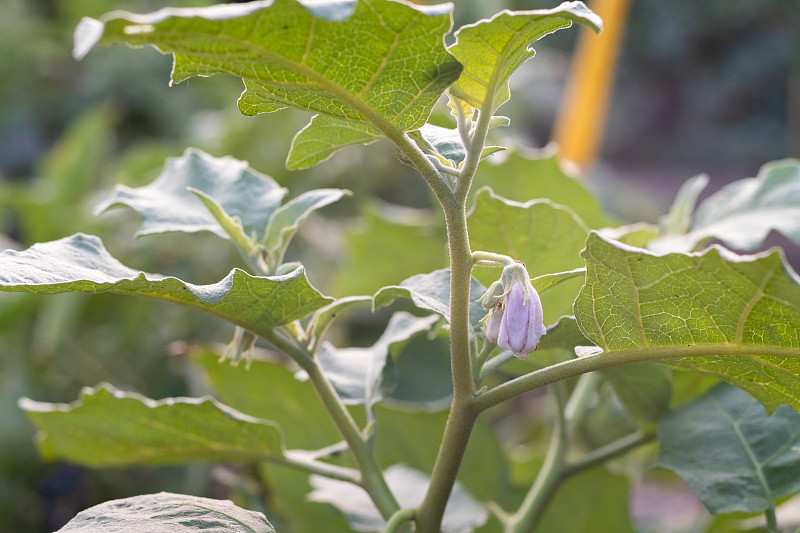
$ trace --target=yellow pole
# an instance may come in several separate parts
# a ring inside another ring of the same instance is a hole
[[[571,65],[565,92],[554,128],[553,141],[558,144],[560,160],[573,162],[583,171],[590,169],[596,160],[601,144],[619,52],[627,20],[630,0],[594,0],[587,5],[603,19],[603,31],[599,36],[587,28],[581,28],[576,52]]]

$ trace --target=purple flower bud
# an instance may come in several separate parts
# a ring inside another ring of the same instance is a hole
[[[502,348],[512,351],[516,357],[523,359],[531,352],[537,349],[540,338],[547,332],[543,322],[543,312],[541,302],[537,293],[530,283],[526,273],[526,277],[513,276],[510,282],[510,286],[502,303],[502,314],[496,343]]]
[[[504,314],[502,302],[498,302],[492,312],[486,324],[486,337],[490,342],[497,343],[502,319]]]

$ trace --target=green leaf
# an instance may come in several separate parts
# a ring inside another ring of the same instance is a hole
[[[272,178],[258,173],[248,167],[246,162],[229,157],[216,158],[196,149],[189,148],[180,158],[169,158],[158,178],[147,186],[136,188],[118,185],[113,195],[96,208],[96,214],[101,213],[116,205],[127,205],[142,216],[143,222],[136,235],[140,235],[177,231],[189,232],[210,231],[223,238],[231,237],[193,189],[220,206],[229,219],[238,218],[245,236],[254,235],[257,241],[263,238],[271,215],[279,207],[286,192]]]
[[[339,299],[317,310],[312,316],[306,329],[306,337],[310,345],[317,342],[325,333],[339,313],[350,307],[371,302],[372,298],[369,296],[351,296]]]
[[[449,336],[441,335],[431,339],[429,335],[417,335],[398,350],[393,351],[394,365],[397,374],[396,385],[386,398],[391,404],[402,408],[432,411],[447,409],[451,404],[453,392],[449,351]]]
[[[692,250],[703,241],[713,238],[720,240],[732,248],[742,250],[753,250],[761,246],[770,231],[778,231],[794,242],[800,245],[800,160],[788,159],[766,164],[760,170],[757,177],[735,181],[703,201],[695,212],[691,230],[683,235],[667,236],[650,243],[649,248],[661,252],[673,251],[686,252]]]
[[[296,170],[308,168],[331,157],[337,150],[349,146],[371,143],[381,138],[381,134],[373,128],[367,125],[341,120],[322,115],[315,115],[308,124],[296,134],[293,140],[286,164],[287,169]]]
[[[624,475],[612,473],[603,468],[594,468],[569,479],[562,485],[545,512],[541,522],[535,530],[538,533],[568,533],[598,531],[620,533],[632,533],[634,530],[630,522],[628,509],[630,482]]]
[[[681,187],[667,215],[659,221],[665,235],[682,235],[688,231],[691,223],[691,218],[699,197],[702,192],[708,184],[708,175],[698,175],[686,181]]]
[[[432,412],[422,409],[399,409],[391,408],[394,404],[382,403],[376,407],[375,414],[378,428],[375,444],[376,454],[384,464],[402,463],[420,472],[431,472],[441,443],[448,416],[448,410]],[[473,495],[481,501],[495,501],[502,496],[508,486],[508,467],[506,455],[495,431],[488,419],[479,418],[471,434],[458,477],[460,483]]]
[[[58,459],[93,467],[122,466],[141,464],[163,464],[195,461],[255,462],[283,454],[283,446],[280,430],[270,422],[248,416],[224,405],[211,398],[171,398],[155,401],[137,394],[122,392],[107,384],[94,389],[84,389],[79,400],[71,404],[44,403],[22,398],[19,403],[40,431],[39,444],[43,456],[49,460]]]
[[[546,198],[557,204],[566,206],[573,210],[584,223],[590,228],[596,229],[607,226],[617,226],[617,222],[605,214],[601,205],[596,196],[576,177],[565,171],[559,163],[555,149],[548,148],[540,151],[531,152],[518,150],[511,150],[496,158],[491,158],[486,163],[479,166],[474,183],[475,191],[488,184],[497,195],[510,199],[523,202],[533,199]]]
[[[314,489],[309,496],[310,501],[326,502],[335,506],[346,515],[351,526],[356,531],[383,531],[385,523],[364,490],[355,485],[314,475],[310,480]],[[471,531],[485,523],[488,518],[488,511],[467,492],[460,484],[456,483],[454,487],[444,514],[441,530],[446,533],[457,533]],[[403,465],[394,465],[384,472],[386,481],[402,508],[415,508],[421,504],[430,480],[427,475]]]
[[[609,368],[602,371],[603,376],[607,379],[622,402],[634,416],[648,422],[657,422],[662,413],[669,408],[672,395],[672,373],[670,368],[662,364],[647,362],[641,362]]]
[[[772,507],[776,498],[792,494],[800,490],[800,455],[796,452],[800,444],[800,414],[789,406],[779,406],[772,416],[768,416],[760,403],[738,388],[721,383],[693,402],[669,411],[660,421],[658,431],[660,445],[657,465],[672,470],[682,477],[711,513],[715,514],[739,511],[758,512]]]
[[[464,66],[464,71],[448,92],[475,107],[493,114],[510,96],[508,82],[513,72],[534,55],[535,51],[530,47],[531,43],[562,28],[566,28],[576,22],[599,32],[603,22],[581,2],[566,2],[553,9],[512,12],[504,10],[490,19],[464,26],[456,32],[457,42],[448,49]]]
[[[271,214],[264,243],[267,249],[276,252],[282,251],[302,223],[314,211],[337,201],[346,195],[351,195],[350,191],[339,189],[315,189],[302,194],[279,207]]]
[[[488,251],[508,255],[525,263],[532,277],[559,272],[572,271],[581,266],[580,252],[586,239],[587,229],[571,210],[544,200],[532,200],[525,203],[514,202],[496,195],[487,187],[478,192],[473,210],[468,219],[469,231],[472,249]],[[562,315],[572,315],[572,305],[583,280],[582,275],[576,275],[574,280],[562,279],[562,283],[541,294],[546,324],[555,323]],[[480,268],[474,270],[474,276],[486,285],[500,278],[500,268]]]
[[[289,158],[291,163],[320,161],[320,156],[308,153],[330,153],[342,145],[336,130],[344,131],[345,144],[352,144],[352,127],[341,122],[353,123],[360,132],[372,131],[361,126],[368,126],[390,136],[421,127],[444,90],[457,79],[462,67],[445,49],[443,39],[451,27],[451,4],[423,7],[385,0],[361,0],[357,2],[299,2],[292,0],[277,0],[273,2],[255,2],[244,5],[224,5],[193,9],[164,9],[144,16],[115,12],[100,21],[85,18],[76,30],[74,55],[80,59],[96,44],[125,43],[134,46],[152,45],[162,52],[174,54],[172,82],[180,82],[190,77],[225,73],[243,78],[245,90],[239,101],[239,110],[248,116],[293,107],[336,119],[323,124],[317,122],[309,125],[304,137],[314,139],[315,146]]]
[[[346,260],[334,275],[334,293],[338,295],[363,294],[372,294],[384,286],[392,285],[415,274],[441,268],[447,265],[447,247],[443,229],[436,218],[426,211],[387,208],[368,205],[363,214],[363,222],[348,230],[345,238]]]
[[[69,292],[108,292],[144,296],[181,304],[208,312],[257,334],[304,317],[327,304],[331,299],[323,296],[310,285],[301,266],[285,276],[255,277],[235,268],[221,281],[208,285],[194,285],[173,277],[164,277],[133,270],[120,263],[109,254],[97,237],[78,234],[60,240],[37,244],[22,252],[8,250],[0,253],[0,291],[51,294]]]
[[[316,449],[323,448],[338,442],[341,438],[330,417],[316,395],[310,382],[298,380],[294,372],[278,364],[256,359],[252,360],[248,370],[242,365],[220,364],[218,354],[202,350],[194,350],[191,354],[193,361],[204,369],[214,394],[227,405],[251,416],[272,421],[282,428],[286,445],[290,449]]]
[[[662,256],[607,240],[592,232],[583,253],[587,267],[587,282],[575,303],[575,315],[585,336],[605,351],[597,357],[613,358],[617,363],[638,360],[667,360],[676,366],[716,375],[744,389],[757,398],[770,410],[783,403],[800,407],[800,287],[797,276],[785,263],[779,251],[753,256],[740,256],[719,248],[712,248],[701,254],[670,254]]]
[[[235,505],[231,501],[162,492],[157,494],[142,495],[110,501],[94,506],[79,513],[57,533],[176,533],[193,533],[200,531],[211,533],[247,532],[254,533],[274,533],[275,530],[262,513],[245,510]]]
[[[397,375],[390,352],[421,332],[428,331],[439,318],[435,315],[419,318],[404,312],[398,312],[393,315],[383,334],[372,346],[365,348],[336,348],[331,343],[323,342],[317,355],[317,360],[344,404],[364,404],[371,406],[386,396],[396,385]]]
[[[417,308],[433,311],[439,314],[449,322],[450,316],[450,303],[449,299],[450,285],[450,269],[441,269],[428,274],[419,274],[405,280],[398,286],[383,287],[373,297],[374,307],[378,308],[390,304],[398,298],[410,298]],[[487,314],[478,300],[485,293],[486,288],[473,278],[470,287],[470,300],[469,317],[471,325],[476,329],[481,328],[479,321]]]

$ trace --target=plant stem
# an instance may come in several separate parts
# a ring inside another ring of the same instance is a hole
[[[522,394],[556,382],[572,378],[588,372],[639,361],[658,361],[673,358],[699,356],[744,355],[772,355],[780,357],[798,357],[797,348],[749,345],[739,345],[727,343],[716,344],[679,346],[651,346],[643,348],[604,352],[558,363],[514,379],[504,383],[478,396],[475,401],[475,407],[482,411]]]
[[[565,465],[562,475],[565,479],[587,469],[601,464],[613,458],[654,440],[655,434],[642,431],[637,431],[629,435],[606,445],[586,453],[582,458],[574,462]]]
[[[305,349],[289,336],[276,329],[264,335],[265,339],[296,361],[309,376],[309,380],[343,438],[347,443],[360,472],[360,484],[370,496],[384,519],[388,519],[392,515],[400,508],[389,488],[369,445],[364,439],[357,425],[317,363]]]
[[[413,520],[416,513],[416,509],[410,508],[405,508],[399,510],[392,515],[387,522],[385,527],[383,533],[393,533],[398,530],[399,527],[405,523]]]
[[[561,480],[561,472],[569,440],[564,406],[565,387],[564,383],[558,383],[552,390],[556,401],[557,411],[550,443],[544,462],[531,489],[526,496],[516,513],[509,517],[504,528],[504,533],[525,533],[533,530],[547,504],[554,494]]]
[[[295,450],[286,450],[282,457],[276,458],[273,462],[298,469],[308,473],[315,474],[342,481],[350,482],[360,485],[360,476],[358,471],[354,469],[340,466],[318,461],[312,458],[308,452]]]

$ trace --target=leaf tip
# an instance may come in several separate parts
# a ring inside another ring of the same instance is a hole
[[[75,29],[73,36],[73,46],[72,55],[78,61],[83,60],[89,52],[99,41],[103,35],[105,25],[102,21],[88,17],[83,17]]]

